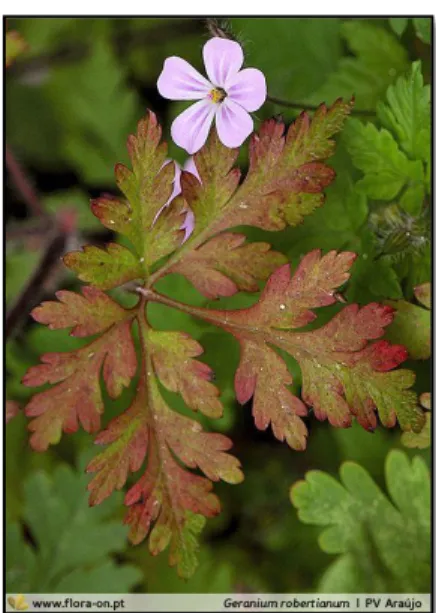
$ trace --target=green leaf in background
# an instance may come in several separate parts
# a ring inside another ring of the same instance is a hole
[[[10,303],[19,293],[37,266],[41,255],[36,251],[20,249],[9,250],[6,260],[6,274],[5,295],[6,303]]]
[[[109,554],[122,551],[126,546],[127,529],[117,519],[111,520],[120,503],[120,496],[113,497],[97,508],[90,508],[87,499],[86,485],[88,480],[81,465],[80,473],[74,471],[64,464],[58,466],[52,476],[42,471],[34,473],[25,482],[25,501],[23,519],[31,534],[36,546],[26,545],[18,524],[9,524],[7,534],[7,548],[6,572],[7,592],[46,592],[50,593],[69,592],[75,593],[98,592],[126,592],[140,579],[141,574],[137,568],[117,565]]]
[[[297,482],[291,489],[291,499],[303,523],[326,526],[319,540],[320,548],[327,553],[342,555],[329,568],[322,579],[318,590],[325,592],[359,593],[372,592],[427,592],[430,588],[431,575],[430,526],[430,475],[425,463],[419,456],[409,461],[405,453],[395,450],[388,453],[385,469],[387,487],[391,500],[379,489],[365,469],[353,462],[345,462],[340,469],[341,483],[326,473],[319,471],[308,472],[304,481]]]
[[[340,57],[340,20],[336,18],[293,18],[289,19],[277,18],[256,19],[250,18],[232,19],[233,32],[240,39],[244,49],[246,65],[260,68],[265,74],[270,95],[280,97],[299,102],[318,89],[319,85],[335,70]],[[338,95],[347,98],[348,92],[342,92]]]
[[[107,41],[103,38],[97,38],[90,50],[90,55],[74,64],[54,68],[49,81],[45,86],[46,95],[52,107],[55,120],[62,126],[61,139],[61,151],[63,159],[74,167],[87,182],[93,185],[113,184],[113,166],[120,161],[126,161],[126,134],[132,132],[141,113],[138,94],[126,84],[124,73]]]
[[[406,76],[400,76],[396,82],[388,88],[386,96],[388,104],[378,103],[377,113],[384,125],[396,135],[402,148],[411,159],[429,160],[430,153],[431,121],[430,98],[430,86],[424,84],[421,68],[421,61],[413,62],[410,73]]]
[[[412,20],[414,25],[417,36],[425,43],[430,44],[431,42],[432,21],[432,17],[416,17]]]
[[[58,17],[60,18],[30,18],[22,19],[18,18],[13,21],[14,27],[18,28],[28,42],[29,46],[29,53],[35,54],[48,51],[54,47],[59,46],[59,41],[64,41],[78,24],[78,20],[73,18]]]
[[[402,433],[401,438],[401,443],[406,447],[410,448],[425,449],[430,447],[432,439],[432,434],[431,403],[431,394],[428,392],[421,394],[419,399],[421,406],[428,410],[425,414],[426,422],[420,433]]]
[[[407,26],[409,19],[410,18],[404,17],[391,17],[393,18],[389,18],[389,23],[393,31],[400,37],[404,32]]]
[[[346,133],[349,152],[356,167],[363,171],[365,176],[357,183],[357,187],[374,200],[391,200],[397,196],[402,189],[410,184],[419,183],[422,187],[422,197],[423,195],[423,183],[424,179],[423,166],[421,162],[408,160],[406,156],[399,148],[391,133],[384,129],[378,130],[372,123],[364,124],[358,120],[350,120]]]
[[[346,296],[348,301],[355,302],[366,302],[369,300],[379,300],[383,298],[399,299],[403,297],[403,294],[398,276],[393,267],[393,262],[386,258],[380,258],[380,248],[373,233],[366,227],[361,232],[359,236],[359,242],[354,250],[359,254],[353,265],[353,273],[349,282],[346,287]],[[377,274],[373,274],[376,266]]]
[[[355,251],[358,247],[358,236],[367,219],[368,209],[366,194],[358,192],[350,174],[346,170],[338,175],[336,180],[327,190],[327,196],[325,204],[304,220],[304,224],[296,228],[290,228],[284,232],[280,240],[279,250],[287,252],[289,258],[298,258],[309,251],[316,248]],[[324,232],[320,233],[320,228],[325,228]]]
[[[334,72],[330,74],[323,84],[307,101],[314,103],[325,101],[329,103],[339,95],[346,97],[355,96],[355,108],[363,110],[374,110],[378,100],[392,82],[407,69],[407,52],[401,45],[395,35],[384,28],[376,19],[368,20],[357,19],[344,21],[341,25],[341,35],[345,41],[347,46],[354,56],[341,57]]]
[[[430,304],[426,305],[429,308],[425,308],[400,299],[400,301],[388,301],[386,302],[396,310],[394,321],[387,330],[386,334],[386,338],[392,342],[404,345],[412,359],[428,359],[431,354],[431,313],[429,309]],[[419,301],[420,291],[425,286],[415,287],[415,296]],[[427,289],[429,297],[431,293],[430,283],[426,283]]]

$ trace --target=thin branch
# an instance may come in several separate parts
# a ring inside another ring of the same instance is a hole
[[[6,166],[8,171],[15,186],[21,195],[24,202],[35,216],[39,217],[43,217],[46,215],[35,189],[33,187],[25,172],[15,157],[8,145],[6,145]]]
[[[318,109],[318,105],[312,105],[303,103],[288,101],[268,95],[267,97],[267,101],[273,104],[289,108],[298,110],[315,111]],[[369,110],[359,110],[353,108],[351,114],[372,117],[376,115],[375,111]]]
[[[12,335],[23,318],[27,316],[32,308],[39,302],[41,295],[44,291],[46,282],[59,265],[59,259],[63,255],[67,242],[69,234],[67,229],[59,225],[49,241],[37,268],[28,280],[25,286],[6,316],[5,327],[5,333],[6,339]]]
[[[41,219],[37,219],[33,218],[27,222],[16,223],[14,222],[6,228],[5,236],[7,244],[32,241],[37,241],[42,242],[45,238],[52,228],[54,222],[52,218],[48,215]]]

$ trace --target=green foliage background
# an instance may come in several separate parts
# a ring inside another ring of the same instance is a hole
[[[152,559],[145,544],[130,547],[122,523],[121,497],[115,496],[100,508],[87,508],[83,455],[93,453],[91,437],[81,431],[41,456],[28,447],[25,418],[20,412],[6,427],[7,590],[25,592],[200,592],[427,591],[429,562],[428,485],[429,450],[408,450],[401,445],[399,429],[369,433],[357,426],[340,431],[309,417],[310,436],[307,452],[295,452],[253,428],[249,406],[238,407],[231,386],[238,356],[237,343],[224,334],[167,307],[151,305],[150,320],[155,327],[188,331],[206,347],[205,360],[213,366],[226,408],[224,417],[209,427],[228,433],[235,442],[234,452],[242,462],[246,478],[240,487],[217,486],[224,512],[206,525],[197,573],[186,583],[168,566],[165,554]],[[312,248],[352,250],[360,254],[344,296],[350,301],[413,300],[413,286],[430,280],[429,210],[430,204],[430,125],[428,84],[431,73],[431,19],[237,18],[228,24],[244,47],[247,64],[264,70],[270,95],[308,106],[355,95],[355,114],[340,137],[333,163],[338,178],[328,190],[327,203],[301,225],[276,234],[250,230],[249,237],[266,239],[295,263]],[[80,232],[75,242],[106,242],[110,237],[89,212],[88,199],[102,192],[114,192],[113,165],[126,161],[125,140],[147,108],[156,111],[168,138],[171,121],[182,106],[159,98],[155,84],[166,56],[179,55],[201,70],[201,49],[207,37],[204,21],[192,19],[136,18],[131,19],[24,18],[7,20],[9,29],[19,31],[29,46],[6,74],[6,135],[8,144],[29,174],[48,212],[74,208]],[[6,290],[7,304],[11,307],[40,259],[47,237],[8,179],[5,215],[12,239],[7,241]],[[19,383],[27,367],[36,363],[41,352],[70,350],[81,344],[63,332],[51,332],[26,318],[6,347],[7,397],[23,406],[30,392]],[[185,279],[172,275],[162,280],[160,289],[181,300],[207,304]],[[57,288],[77,289],[79,283],[60,266],[36,299],[52,297]],[[299,111],[267,102],[255,117],[257,127],[262,119],[279,113],[289,123]],[[428,360],[407,363],[417,374],[417,391],[430,390]],[[361,492],[345,492],[335,480],[344,461],[342,481],[364,480]],[[106,422],[128,404],[130,389],[118,401],[107,400]],[[311,496],[300,484],[293,489],[294,508],[289,501],[289,488],[314,469]],[[252,303],[254,297],[242,294],[219,302],[220,306],[237,307]],[[365,510],[379,496],[384,515],[373,521]],[[325,511],[336,528],[317,540]],[[403,568],[397,558],[414,554],[419,562]],[[170,143],[170,155],[182,163],[186,154]],[[187,410],[180,399],[169,393],[169,401],[183,412]],[[385,465],[391,504],[377,488],[385,489]],[[319,314],[321,322],[333,315],[332,307]],[[406,498],[419,500],[419,508],[409,509]],[[297,391],[300,379],[297,367],[291,364]],[[240,153],[240,164],[246,168],[246,145]],[[114,290],[119,301],[130,298]],[[342,503],[347,494],[354,503]],[[397,484],[399,470],[405,481]]]

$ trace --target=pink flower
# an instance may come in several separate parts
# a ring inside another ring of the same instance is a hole
[[[266,100],[266,83],[264,75],[260,70],[252,68],[241,69],[243,62],[243,50],[237,42],[219,38],[213,38],[204,45],[203,57],[209,81],[187,62],[179,57],[169,57],[165,62],[157,83],[158,90],[163,97],[174,100],[199,100],[178,116],[172,124],[172,137],[176,144],[192,154],[198,151],[205,143],[214,118],[216,118],[216,125],[219,138],[226,147],[233,148],[240,146],[253,130],[253,121],[249,113],[258,110]]]
[[[175,198],[182,192],[181,185],[181,166],[176,162],[174,162],[175,170],[175,174],[173,182],[173,190],[171,195],[167,202],[161,208],[156,215],[154,220],[153,225],[163,210],[168,207]],[[195,216],[191,209],[186,204],[186,214],[184,222],[180,227],[181,230],[185,230],[185,235],[182,244],[187,240],[194,230],[195,224]],[[201,183],[201,180],[192,157],[185,162],[183,169],[184,170],[193,174]],[[168,164],[172,160],[166,160],[163,167]]]

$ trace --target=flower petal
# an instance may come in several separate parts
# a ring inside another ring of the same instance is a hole
[[[195,225],[195,217],[193,211],[189,208],[187,208],[186,212],[186,216],[184,221],[182,225],[180,227],[181,230],[185,230],[185,235],[182,244],[187,240],[192,233],[194,229]]]
[[[183,59],[179,57],[174,56],[165,60],[163,69],[158,79],[157,84],[158,91],[163,97],[174,100],[196,100],[204,98],[213,86],[199,72]]]
[[[253,130],[253,121],[247,111],[227,97],[219,107],[216,119],[217,130],[219,138],[224,145],[230,148],[235,148],[241,145]]]
[[[194,175],[200,182],[201,184],[201,179],[198,172],[195,162],[193,157],[189,157],[186,161],[183,168],[186,171]]]
[[[171,195],[167,203],[163,206],[168,206],[176,196],[180,194],[182,190],[181,187],[181,169],[179,164],[175,160],[174,162],[175,170],[175,174],[173,182],[173,190]],[[170,160],[166,160],[162,167],[162,168],[172,161]]]
[[[267,94],[265,76],[260,70],[253,68],[247,68],[242,70],[232,77],[226,84],[226,90],[228,97],[241,106],[247,111],[252,112],[260,108],[265,102]]]
[[[179,195],[182,191],[181,186],[181,170],[180,165],[175,161],[170,160],[172,159],[167,159],[162,166],[163,169],[167,165],[172,162],[174,163],[175,173],[173,184],[173,190],[171,195],[167,202],[162,206],[156,214],[153,221],[152,226],[155,224],[157,219],[163,210],[168,207],[175,197]]]
[[[209,40],[203,47],[203,58],[207,74],[210,80],[214,85],[225,89],[226,82],[236,74],[242,66],[243,62],[243,52],[241,47],[237,42],[216,37]]]
[[[194,104],[178,116],[174,121],[171,127],[172,138],[177,145],[183,148],[190,154],[197,152],[205,143],[214,117],[218,109],[218,105],[208,99],[204,99]]]

